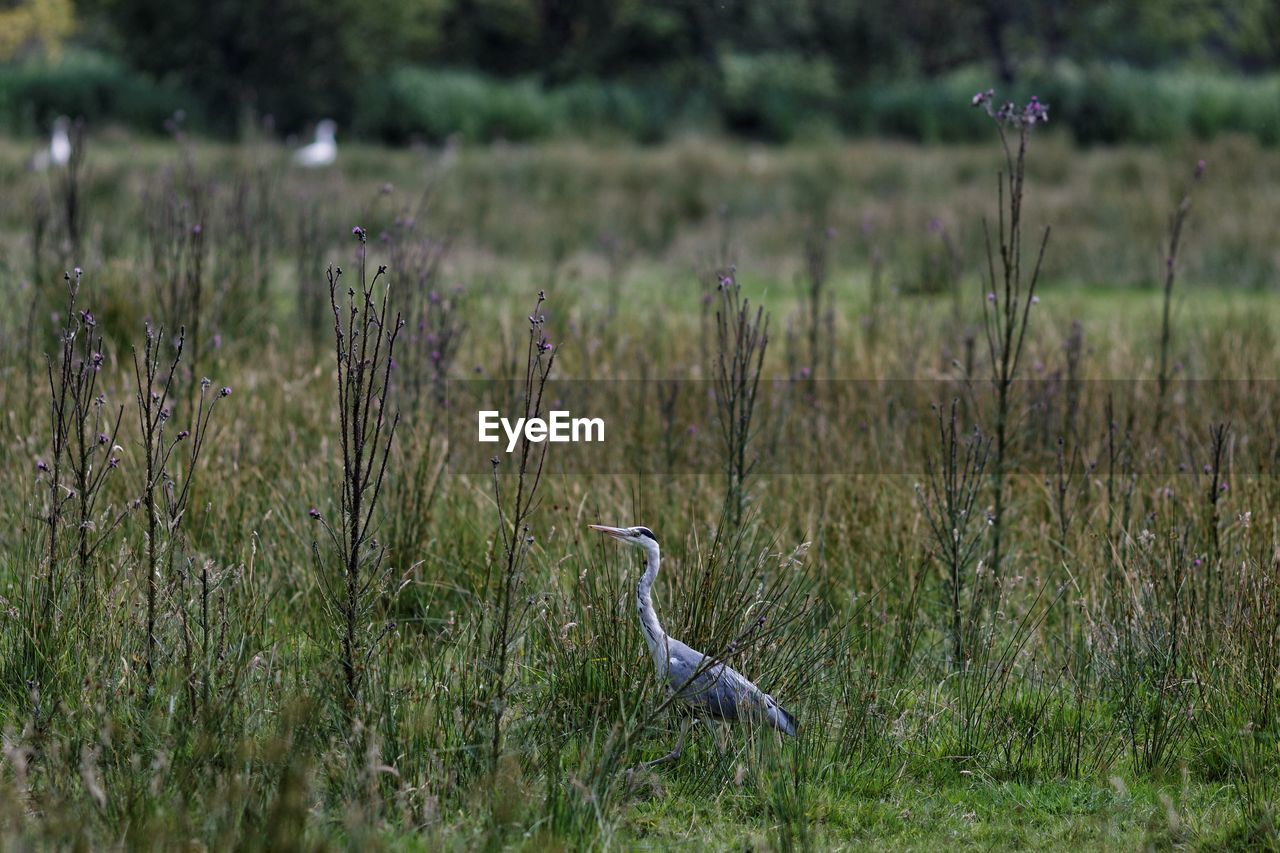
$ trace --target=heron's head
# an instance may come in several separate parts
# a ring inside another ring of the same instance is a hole
[[[640,526],[623,528],[592,524],[588,526],[593,530],[603,533],[628,544],[647,549],[657,547],[657,541],[652,531],[646,527]]]

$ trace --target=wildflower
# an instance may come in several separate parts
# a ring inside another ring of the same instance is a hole
[[[1024,109],[1023,117],[1026,124],[1044,123],[1048,121],[1048,105],[1040,103],[1035,95],[1031,99]]]
[[[82,310],[80,313],[80,317],[82,324],[91,328],[96,325],[96,320],[92,312],[87,310]]]
[[[198,237],[202,235],[203,228],[201,224],[197,223],[192,227],[191,231],[192,235]]]
[[[309,509],[308,515],[314,520],[320,520],[321,516],[320,511],[314,506]]]
[[[43,472],[47,472],[49,469],[47,464],[43,459],[39,459],[36,464],[37,471]]]
[[[103,353],[97,352],[91,356],[91,366],[96,369],[101,367],[104,361]]]
[[[1220,484],[1219,491],[1225,493],[1229,488],[1229,484],[1225,481]]]
[[[1203,473],[1207,475],[1212,472],[1212,466],[1206,463],[1203,467]]]
[[[1205,171],[1206,163],[1204,159],[1199,159],[1194,172],[1194,178],[1197,179],[1201,178]]]
[[[989,89],[984,91],[980,91],[974,94],[971,99],[971,105],[975,107],[983,106],[991,102],[994,96],[994,89]]]
[[[1034,305],[1038,305],[1040,301],[1040,297],[1037,295],[1033,295],[1030,300],[1030,304]]]
[[[202,377],[200,383],[202,391],[207,390],[211,384],[211,380],[207,377]]]
[[[104,433],[99,433],[97,437],[97,443],[101,445],[101,444],[105,444],[110,440],[108,435]]]
[[[171,408],[167,406],[161,409],[159,413],[159,417],[160,421],[167,421],[171,414]]]
[[[1192,562],[1193,567],[1199,568],[1202,564],[1201,558],[1195,557]]]
[[[987,295],[987,301],[994,304],[996,300],[996,294],[993,292],[989,292]]]
[[[111,469],[117,469],[119,466],[119,459],[113,456],[109,459],[108,466]]]
[[[538,349],[540,353],[544,353],[549,351],[553,348],[551,343],[544,337],[541,340],[538,345]]]
[[[224,386],[221,390],[219,394],[220,397],[229,397],[232,393],[232,388],[229,386]]]
[[[367,235],[366,230],[359,226],[352,227],[352,235],[358,238],[361,244],[365,243]]]
[[[180,431],[177,436],[177,440],[181,441],[189,437],[190,434],[189,431],[184,429],[185,430]]]

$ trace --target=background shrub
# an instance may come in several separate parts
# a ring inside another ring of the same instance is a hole
[[[25,133],[44,132],[58,115],[79,116],[94,124],[117,122],[145,132],[161,133],[166,119],[181,108],[190,116],[200,112],[196,98],[178,88],[157,84],[145,76],[128,70],[119,61],[99,54],[77,52],[55,65],[32,64],[0,67],[0,123],[11,132]]]

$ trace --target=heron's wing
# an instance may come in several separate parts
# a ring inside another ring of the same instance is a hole
[[[704,655],[682,644],[672,643],[669,649],[668,676],[670,689],[678,693],[682,700],[714,717],[728,720],[751,719],[764,722],[787,734],[796,735],[797,723],[773,698],[732,668],[722,663],[710,667]]]
[[[673,646],[669,649],[668,672],[669,689],[677,693],[681,700],[717,718],[735,720],[739,718],[739,702],[730,682],[724,678],[724,664],[709,666],[703,655],[683,645]]]

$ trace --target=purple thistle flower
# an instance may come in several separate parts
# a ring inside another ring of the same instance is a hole
[[[313,506],[310,508],[308,513],[311,518],[315,520],[319,520],[321,518],[321,514],[317,508]]]
[[[98,444],[106,444],[110,439],[108,435],[104,433],[98,433],[97,440]]]
[[[989,292],[986,297],[988,302],[994,304],[996,301],[996,294],[993,292]]]
[[[38,459],[36,465],[37,471],[43,472],[47,472],[49,469],[47,463],[42,459]]]
[[[365,243],[367,236],[367,232],[361,226],[356,226],[352,228],[352,235],[358,238],[361,244]]]
[[[181,441],[189,437],[190,434],[189,431],[184,429],[185,430],[180,431],[177,436],[177,440]]]
[[[95,369],[100,368],[104,361],[103,353],[97,352],[91,356],[91,366],[95,368]]]
[[[111,469],[117,469],[119,466],[119,459],[113,456],[109,459],[108,466]]]
[[[220,390],[219,396],[224,398],[230,396],[232,393],[232,388],[229,386],[225,386]]]
[[[88,310],[82,310],[80,313],[81,322],[86,326],[93,328],[96,324],[96,320],[92,312]]]

